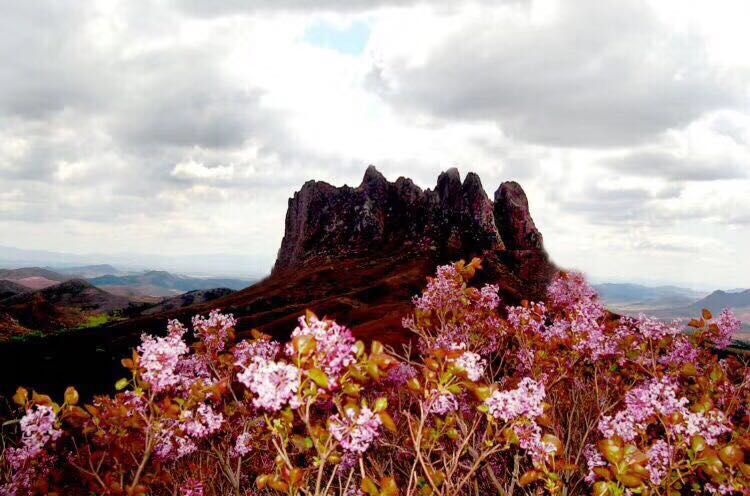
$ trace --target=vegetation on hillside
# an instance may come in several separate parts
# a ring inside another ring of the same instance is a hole
[[[413,347],[393,351],[374,341],[368,347],[337,322],[307,312],[285,345],[256,332],[253,339],[236,342],[233,317],[216,312],[192,320],[195,344],[186,344],[187,327],[171,320],[166,337],[143,336],[141,345],[123,363],[130,375],[117,383],[118,394],[98,397],[81,407],[76,389],[69,388],[61,402],[20,388],[14,399],[21,409],[20,420],[5,423],[0,494],[240,496],[254,494],[350,495],[565,494],[747,494],[750,486],[750,369],[739,356],[721,354],[741,324],[728,310],[714,316],[707,311],[689,324],[695,332],[687,334],[681,326],[646,318],[616,318],[605,309],[580,274],[561,274],[549,287],[547,301],[504,307],[493,284],[478,289],[467,284],[481,265],[475,261],[439,267],[403,324],[414,333]]]

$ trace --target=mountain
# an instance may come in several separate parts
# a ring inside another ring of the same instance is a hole
[[[99,322],[101,318],[115,310],[123,309],[130,303],[128,299],[110,294],[92,285],[84,280],[72,279],[47,288],[22,293],[0,300],[0,313],[12,319],[18,325],[29,330],[46,332],[86,325],[92,321]],[[0,335],[7,336],[4,332],[0,328]]]
[[[229,288],[235,290],[244,288],[251,284],[249,280],[223,278],[201,278],[175,275],[165,271],[149,271],[141,274],[129,275],[106,275],[88,279],[91,284],[106,289],[112,288],[112,291],[120,291],[124,288],[131,289],[142,295],[159,296],[169,296],[190,291],[218,288]]]
[[[175,310],[192,305],[200,304],[210,302],[233,293],[234,290],[227,288],[216,288],[205,290],[193,290],[171,298],[167,298],[156,304],[148,307],[144,310],[140,311],[140,315],[151,315],[162,312]]]
[[[69,279],[70,277],[53,271],[48,269],[37,267],[25,267],[14,269],[0,269],[0,280],[5,280],[12,281],[31,289],[41,289],[52,286]]]
[[[632,313],[645,312],[649,310],[675,308],[688,306],[703,297],[705,293],[675,286],[658,286],[654,287],[636,284],[624,283],[602,283],[594,286],[602,299],[611,309],[626,313]]]
[[[123,274],[123,272],[108,264],[98,264],[94,265],[89,265],[68,267],[50,268],[51,270],[55,270],[56,272],[78,278],[91,278],[109,275],[118,275]]]
[[[62,268],[89,266],[97,264],[111,264],[125,272],[142,272],[155,267],[172,272],[204,276],[255,279],[267,274],[273,260],[255,253],[237,254],[219,253],[215,254],[165,255],[134,252],[130,250],[120,253],[100,253],[78,254],[40,250],[23,249],[0,245],[0,267],[51,267],[56,271]]]
[[[10,297],[23,292],[29,291],[29,288],[9,280],[0,280],[0,300]]]
[[[271,275],[256,284],[212,301],[121,321],[114,321],[101,327],[58,336],[0,347],[0,373],[8,384],[21,383],[53,392],[75,383],[83,393],[101,392],[122,375],[119,358],[128,355],[143,331],[163,333],[167,319],[178,318],[187,324],[191,316],[218,308],[237,317],[240,338],[256,327],[281,339],[287,338],[298,318],[308,308],[322,316],[326,314],[351,327],[356,336],[366,340],[378,339],[393,346],[409,341],[411,337],[401,326],[401,318],[412,310],[411,298],[425,286],[427,277],[433,275],[437,265],[480,255],[484,265],[475,283],[497,283],[502,300],[508,304],[540,299],[557,270],[544,249],[543,239],[530,214],[527,198],[521,186],[514,182],[502,182],[490,200],[477,174],[469,173],[463,181],[455,168],[440,174],[435,188],[424,190],[405,177],[389,183],[374,167],[369,167],[360,185],[336,187],[321,181],[309,181],[289,200],[282,243]],[[15,366],[6,365],[12,356]]]
[[[713,292],[704,298],[694,303],[691,307],[698,310],[706,308],[713,312],[717,312],[724,308],[728,307],[733,309],[750,308],[750,289],[739,292],[730,292],[719,290]]]

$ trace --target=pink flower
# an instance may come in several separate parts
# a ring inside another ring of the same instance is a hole
[[[52,408],[42,405],[35,405],[31,410],[27,411],[20,421],[22,436],[21,440],[22,444],[20,448],[6,448],[5,457],[13,471],[14,476],[12,481],[8,484],[0,487],[0,493],[15,496],[31,494],[31,488],[37,478],[47,475],[55,461],[55,457],[47,453],[46,449],[49,444],[59,439],[62,433],[55,425],[56,417]]]
[[[239,343],[234,347],[233,352],[236,364],[243,367],[247,367],[252,362],[253,358],[258,357],[267,360],[273,360],[277,356],[280,349],[280,344],[275,341],[253,340],[247,340]]]
[[[740,331],[742,324],[740,320],[736,318],[733,312],[728,308],[721,311],[715,322],[718,328],[718,332],[714,338],[714,342],[717,348],[723,349],[729,346],[732,342],[734,335]]]
[[[160,460],[166,462],[174,461],[194,453],[198,448],[195,442],[189,438],[177,433],[178,426],[177,421],[173,423],[163,425],[159,433],[154,451],[155,457]]]
[[[379,428],[382,422],[379,417],[368,408],[364,406],[358,414],[352,409],[347,409],[344,418],[337,414],[329,418],[329,431],[337,441],[339,441],[342,448],[346,451],[360,455],[366,451],[379,434]]]
[[[688,400],[683,397],[677,398],[677,384],[671,378],[660,378],[646,382],[630,390],[625,397],[625,409],[619,412],[614,417],[606,416],[599,420],[599,430],[604,436],[609,438],[617,435],[626,441],[631,441],[657,416],[668,417],[674,413],[679,413],[684,415],[688,413],[686,407]]]
[[[180,496],[205,496],[205,488],[203,483],[197,479],[191,478],[184,482],[180,488],[179,492]]]
[[[298,336],[311,336],[315,339],[316,345],[314,357],[319,366],[328,376],[331,388],[335,387],[337,380],[344,370],[355,361],[356,355],[355,340],[349,329],[339,325],[334,321],[327,319],[321,320],[314,316],[307,318],[303,316],[299,318],[299,325],[291,334],[292,339]],[[293,351],[291,344],[287,345],[287,355],[293,356]]]
[[[666,355],[662,356],[659,361],[663,364],[667,365],[671,365],[676,367],[680,367],[688,363],[696,363],[699,354],[698,350],[685,335],[677,335],[674,339],[670,348]]]
[[[466,351],[452,362],[455,366],[463,370],[471,381],[476,381],[480,380],[484,373],[487,362],[483,359],[477,353]]]
[[[141,338],[142,342],[137,351],[141,354],[140,364],[143,380],[147,381],[155,392],[162,392],[174,387],[181,383],[182,379],[175,371],[182,356],[188,353],[188,347],[182,339],[184,327],[177,325],[172,321],[169,328],[171,332],[165,337],[159,337],[143,334]]]
[[[242,432],[237,438],[234,446],[231,453],[235,456],[244,456],[248,454],[252,449],[252,436],[247,432]]]
[[[541,428],[534,422],[524,422],[522,423],[517,423],[513,425],[513,430],[519,439],[519,445],[523,450],[527,451],[535,463],[539,463],[544,461],[556,452],[556,447],[543,441],[541,434]]]
[[[444,415],[456,411],[459,405],[455,396],[450,393],[440,393],[436,391],[433,391],[428,401],[427,407],[428,413],[434,413],[438,415]]]
[[[192,320],[195,336],[199,338],[204,344],[209,353],[214,354],[218,353],[224,350],[229,337],[229,331],[234,328],[237,322],[231,314],[224,315],[217,309],[210,311],[208,318],[205,318],[199,315],[194,316]]]
[[[493,417],[507,422],[523,416],[528,418],[533,419],[539,416],[543,413],[543,402],[545,398],[545,390],[544,385],[539,383],[528,377],[524,377],[521,381],[516,389],[507,391],[495,391],[486,401],[490,413]]]
[[[593,484],[596,480],[596,473],[592,470],[598,467],[602,467],[607,465],[601,454],[593,444],[587,444],[584,448],[583,452],[587,462],[588,473],[585,479],[589,484]]]
[[[650,481],[655,485],[659,486],[666,475],[671,465],[674,452],[673,448],[661,438],[652,445],[648,453],[649,459],[647,467],[650,477]]]
[[[463,296],[464,282],[462,277],[458,272],[454,265],[444,265],[437,268],[437,273],[435,278],[430,278],[426,287],[421,296],[417,296],[413,300],[415,307],[422,312],[440,311],[451,307]]]
[[[257,396],[253,401],[254,407],[273,411],[278,411],[288,405],[296,409],[299,405],[299,400],[296,395],[300,385],[300,370],[295,366],[282,361],[274,361],[258,356],[253,358],[253,361],[237,375],[238,380]]]
[[[195,439],[203,439],[219,431],[223,422],[223,415],[214,411],[210,405],[204,403],[199,405],[195,413],[189,410],[183,412],[182,417],[185,422],[184,429],[188,435]]]
[[[548,287],[548,296],[550,301],[553,305],[566,311],[571,311],[582,304],[589,304],[598,299],[597,293],[587,282],[583,274],[575,272],[571,272],[558,275]]]

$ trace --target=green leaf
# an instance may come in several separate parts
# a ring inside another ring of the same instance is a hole
[[[128,385],[129,381],[125,378],[120,378],[115,384],[115,388],[119,391],[125,389]]]
[[[316,368],[308,371],[308,376],[319,386],[323,388],[329,388],[329,380],[326,374],[321,370]]]

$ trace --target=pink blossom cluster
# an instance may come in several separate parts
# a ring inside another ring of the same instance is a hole
[[[685,406],[688,402],[685,397],[677,398],[677,384],[670,378],[653,379],[630,390],[625,397],[625,409],[619,412],[614,416],[603,416],[599,422],[599,430],[606,437],[620,436],[624,441],[631,441],[650,423],[655,416],[667,417],[676,412],[681,413],[687,412]]]
[[[392,367],[389,371],[386,379],[388,383],[398,386],[403,386],[411,379],[417,376],[417,369],[411,364],[400,362],[394,367]]]
[[[304,336],[312,336],[315,340],[316,345],[315,352],[315,360],[323,371],[327,374],[332,388],[344,370],[355,361],[356,355],[355,340],[349,329],[329,319],[319,319],[315,316],[299,317],[299,325],[292,333],[291,337]],[[287,352],[290,356],[294,355],[290,343],[287,347]]]
[[[22,435],[20,448],[8,448],[5,452],[5,457],[13,473],[13,478],[8,484],[0,485],[0,494],[11,496],[24,496],[32,493],[32,487],[36,478],[47,475],[55,462],[55,457],[51,456],[46,449],[51,443],[59,439],[63,433],[55,426],[56,418],[53,408],[43,405],[36,405],[23,416],[20,422]]]
[[[358,413],[353,409],[347,409],[343,418],[338,414],[330,417],[328,427],[329,431],[345,451],[360,455],[366,451],[379,435],[379,429],[382,423],[379,416],[367,407],[362,407]]]
[[[470,351],[465,351],[458,357],[452,361],[454,365],[465,372],[469,380],[474,381],[479,381],[482,377],[487,364],[487,361],[478,354]]]
[[[499,306],[501,301],[498,293],[499,289],[499,285],[491,285],[489,284],[484,286],[480,290],[480,297],[477,302],[479,307],[488,311],[496,310]]]
[[[547,293],[550,301],[554,306],[563,310],[569,311],[573,310],[583,303],[588,303],[596,300],[598,303],[598,296],[596,292],[587,282],[583,274],[576,272],[570,272],[558,276],[548,287]]]
[[[205,486],[199,479],[191,478],[183,483],[180,489],[180,496],[205,496]]]
[[[625,409],[612,416],[605,416],[600,419],[599,430],[606,437],[620,436],[624,441],[632,441],[651,424],[659,419],[667,419],[675,413],[679,414],[680,422],[669,426],[669,431],[689,438],[694,435],[702,435],[709,445],[716,445],[719,437],[731,431],[726,418],[722,413],[716,410],[695,413],[687,409],[688,398],[677,396],[678,386],[674,380],[669,378],[652,379],[632,389],[625,395]]]
[[[555,446],[542,440],[542,431],[540,427],[536,422],[530,421],[515,423],[512,428],[519,440],[519,446],[529,454],[535,463],[539,463],[545,461],[551,456],[555,454],[556,450]]]
[[[184,378],[176,371],[182,356],[188,353],[189,349],[183,339],[184,327],[176,321],[171,321],[169,328],[169,334],[165,337],[159,337],[143,334],[141,340],[141,344],[138,348],[143,379],[150,384],[151,388],[156,392],[162,392],[181,384]]]
[[[247,367],[252,363],[253,359],[257,357],[264,360],[273,360],[278,354],[281,347],[279,343],[275,341],[257,340],[247,340],[239,342],[234,348],[233,353],[236,364],[241,367]]]
[[[427,285],[422,294],[413,298],[413,302],[416,308],[421,311],[426,313],[434,311],[440,311],[451,308],[458,302],[463,295],[463,290],[465,286],[464,280],[454,265],[444,265],[438,267],[436,277],[429,279]]]
[[[546,338],[546,306],[542,303],[532,303],[527,306],[516,306],[507,308],[507,320],[517,332],[525,332],[542,336]]]
[[[679,367],[689,363],[696,363],[699,355],[699,350],[690,340],[686,335],[679,335],[674,337],[670,347],[664,355],[658,361],[663,364]]]
[[[665,441],[659,438],[651,447],[648,452],[649,460],[647,466],[651,482],[656,485],[660,485],[665,476],[666,476],[671,465],[674,454],[674,449]]]
[[[723,309],[715,321],[718,330],[714,338],[714,342],[717,348],[723,349],[729,346],[732,342],[734,335],[740,331],[742,325],[740,320],[736,318],[733,312],[729,309]]]
[[[56,416],[54,411],[51,407],[44,405],[36,405],[20,419],[20,425],[22,433],[22,448],[10,452],[11,458],[17,461],[21,461],[33,458],[39,455],[49,443],[58,439],[63,433],[55,426]],[[11,464],[17,467],[17,462]]]
[[[629,318],[625,317],[620,320],[623,324],[632,326],[640,335],[646,339],[659,340],[668,336],[675,336],[681,333],[682,331],[679,321],[664,322],[652,317],[641,314],[636,318]]]
[[[243,432],[236,438],[234,447],[232,449],[232,454],[235,456],[241,457],[246,455],[252,451],[252,435],[247,432]]]
[[[223,351],[228,341],[230,329],[234,328],[237,322],[232,314],[223,314],[217,309],[210,311],[207,319],[200,315],[193,316],[192,323],[195,335],[203,342],[210,354],[215,354]]]
[[[585,479],[589,484],[593,484],[596,479],[596,475],[593,470],[598,467],[603,467],[607,465],[607,463],[603,458],[601,454],[594,444],[588,444],[583,448],[583,453],[587,464],[588,472]]]
[[[166,462],[174,461],[191,454],[197,451],[198,447],[194,440],[187,436],[180,433],[180,426],[178,421],[164,423],[159,431],[154,450],[154,454],[157,459]]]
[[[717,410],[708,410],[710,411],[696,413],[687,411],[683,413],[683,422],[674,427],[675,432],[689,438],[696,435],[703,436],[707,444],[711,446],[717,445],[720,437],[731,432],[731,426],[726,417],[723,413]]]
[[[293,365],[282,361],[273,361],[257,355],[242,371],[237,374],[237,379],[257,396],[253,400],[254,407],[271,411],[278,411],[288,405],[296,409],[300,404],[297,394],[300,384],[300,370]]]
[[[455,395],[449,392],[443,392],[433,391],[429,396],[427,407],[428,412],[443,416],[458,410],[459,405]]]
[[[184,430],[190,436],[196,439],[203,439],[219,431],[224,420],[222,413],[216,411],[209,405],[204,403],[199,405],[196,411],[187,410],[183,412],[181,418],[184,423]]]
[[[539,416],[543,413],[543,404],[545,397],[545,390],[544,385],[528,377],[524,377],[520,382],[517,388],[509,391],[496,391],[485,401],[490,413],[493,417],[507,422],[523,416],[528,418],[533,419]]]

